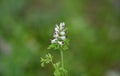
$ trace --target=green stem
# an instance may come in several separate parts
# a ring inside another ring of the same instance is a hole
[[[61,58],[61,65],[62,69],[64,69],[64,65],[63,54],[63,50],[60,50]],[[63,70],[62,72],[62,76],[64,76]]]

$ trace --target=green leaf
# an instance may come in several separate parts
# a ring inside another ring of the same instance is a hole
[[[60,68],[60,62],[58,62],[53,65],[55,69],[54,74],[56,76],[61,76],[61,71],[60,70],[61,66]]]
[[[41,65],[43,68],[46,62],[47,64],[51,62],[52,62],[52,56],[49,52],[48,54],[46,54],[44,58],[41,58],[40,63],[41,61]]]

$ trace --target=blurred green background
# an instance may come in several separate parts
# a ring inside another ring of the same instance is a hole
[[[49,64],[44,68],[43,69],[40,65],[40,57],[43,57],[46,53],[50,52],[55,57],[54,61],[58,60],[59,58],[59,52],[57,51],[49,50],[48,52],[47,47],[48,47],[50,43],[50,39],[52,39],[53,29],[55,25],[55,24],[59,24],[61,22],[65,22],[67,27],[68,27],[68,38],[70,39],[70,43],[69,50],[65,51],[64,54],[64,58],[65,65],[69,72],[69,76],[120,76],[120,1],[118,0],[0,0],[0,76],[53,76],[53,72],[54,70],[50,64]]]

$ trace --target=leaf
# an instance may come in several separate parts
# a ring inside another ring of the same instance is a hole
[[[54,75],[57,76],[61,76],[61,74],[59,70],[55,70]]]
[[[61,66],[60,68],[60,62],[58,62],[53,65],[55,69],[54,74],[56,76],[61,76],[61,71],[60,70]]]
[[[52,56],[49,52],[48,54],[46,54],[44,58],[41,58],[40,63],[41,61],[41,65],[43,68],[46,62],[47,64],[51,62],[52,62]]]

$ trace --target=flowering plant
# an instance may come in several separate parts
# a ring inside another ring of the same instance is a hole
[[[67,76],[67,71],[64,67],[64,62],[63,58],[64,60],[63,55],[63,51],[68,49],[69,40],[67,39],[66,35],[66,31],[67,29],[65,27],[65,23],[64,22],[60,23],[60,25],[57,25],[57,23],[54,29],[55,30],[53,35],[54,39],[51,40],[51,45],[47,48],[50,49],[59,50],[60,52],[61,60],[55,63],[53,63],[53,58],[52,60],[53,56],[49,53],[47,55],[46,54],[44,58],[41,58],[41,66],[44,67],[44,64],[47,63],[51,63],[53,66],[55,70],[54,72],[54,76]]]

